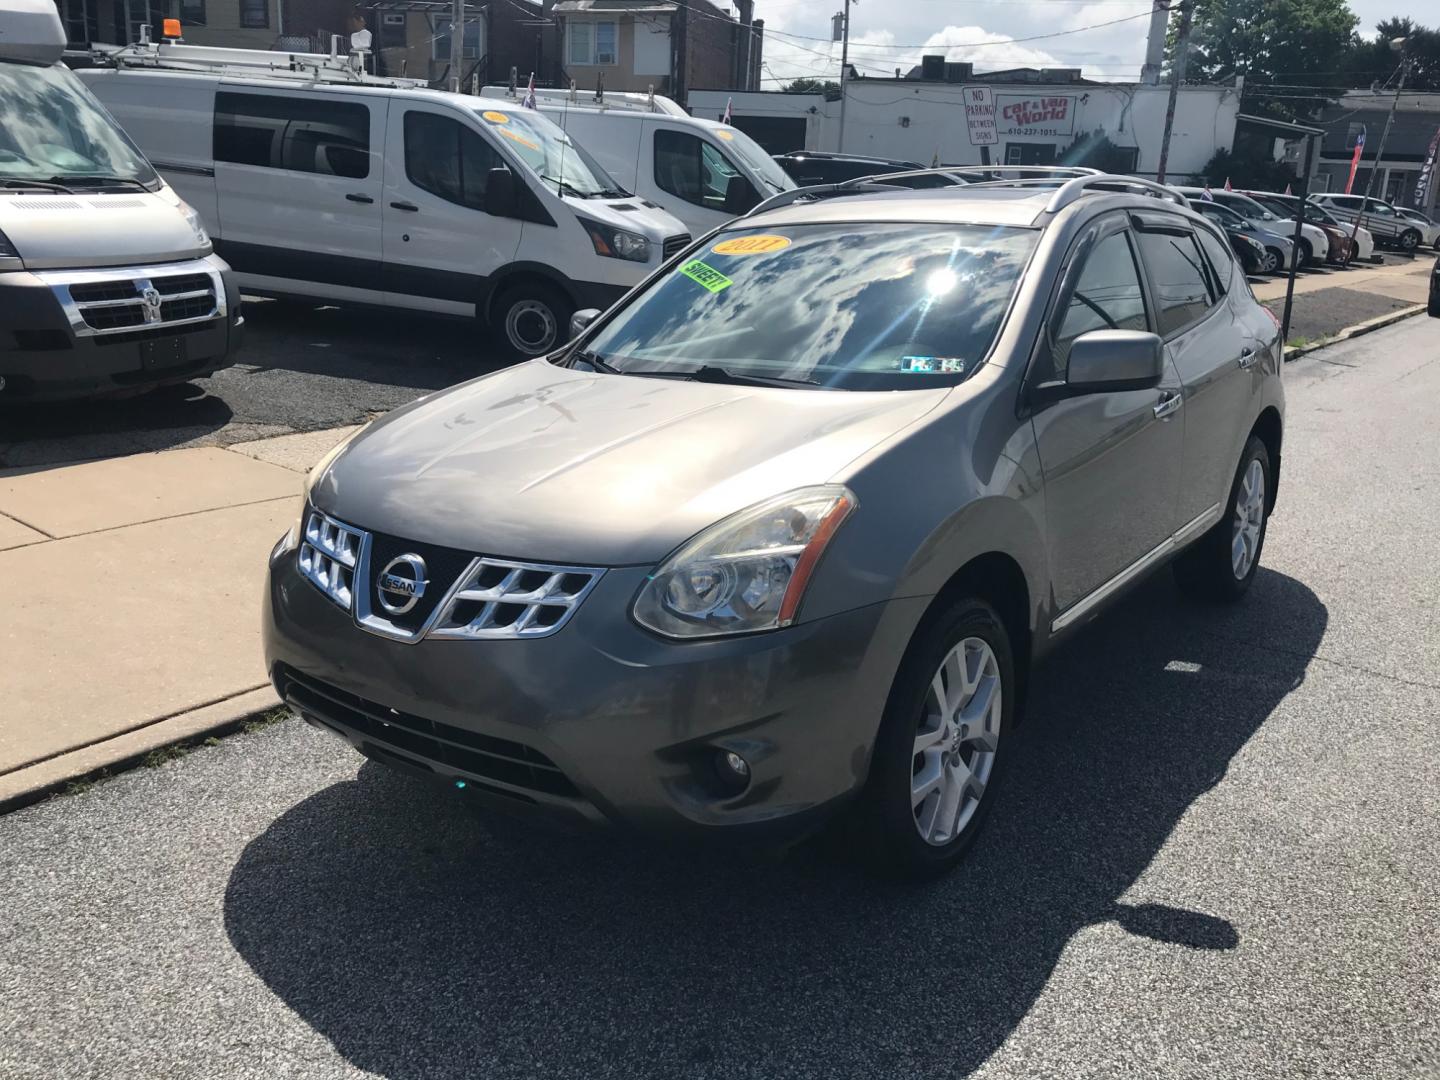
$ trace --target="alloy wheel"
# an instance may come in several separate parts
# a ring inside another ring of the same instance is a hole
[[[559,332],[555,314],[545,302],[532,299],[521,299],[510,305],[506,313],[505,328],[508,339],[513,347],[526,355],[535,356],[547,352],[557,343]]]
[[[1260,460],[1251,460],[1245,472],[1236,497],[1232,522],[1232,546],[1231,550],[1232,570],[1237,581],[1242,580],[1248,575],[1256,559],[1264,520],[1265,496],[1265,475]]]
[[[1002,714],[1002,687],[998,660],[990,645],[978,637],[967,637],[952,648],[935,673],[926,694],[923,713],[913,745],[911,799],[916,829],[927,844],[944,847],[963,832],[978,808],[993,771]]]
[[[1274,249],[1266,248],[1264,257],[1261,268],[1262,272],[1267,273],[1272,273],[1276,271],[1280,264],[1281,260],[1279,254]]]

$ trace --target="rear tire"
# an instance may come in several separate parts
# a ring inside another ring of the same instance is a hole
[[[1407,229],[1400,235],[1398,243],[1401,250],[1407,253],[1412,253],[1418,248],[1421,238],[1420,233],[1414,229]]]
[[[568,340],[569,324],[574,309],[567,297],[554,287],[539,281],[524,281],[503,288],[491,303],[489,321],[506,356],[518,359],[530,359],[550,353]]]
[[[1172,563],[1176,583],[1189,595],[1200,600],[1231,602],[1239,600],[1248,590],[1257,572],[1268,526],[1272,487],[1272,466],[1267,446],[1253,434],[1248,440],[1235,475],[1223,518]]]
[[[897,672],[873,751],[868,783],[848,819],[862,856],[872,867],[890,877],[929,878],[951,869],[971,846],[993,801],[1018,694],[1011,640],[1002,620],[990,605],[974,597],[957,601],[920,631]]]

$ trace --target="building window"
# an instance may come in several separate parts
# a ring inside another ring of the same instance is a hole
[[[618,63],[617,34],[617,24],[613,22],[569,22],[568,27],[568,64],[580,66],[608,66]]]
[[[269,0],[239,0],[239,19],[241,28],[266,29],[270,26],[269,5]]]
[[[179,0],[178,15],[182,24],[182,28],[192,26],[206,26],[206,0]]]
[[[481,22],[477,19],[468,19],[463,22],[462,59],[469,60],[479,60],[481,51]],[[444,19],[436,22],[436,33],[432,40],[432,59],[443,62],[450,60],[452,20]]]

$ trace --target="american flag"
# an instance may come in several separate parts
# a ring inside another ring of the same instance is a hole
[[[1229,177],[1227,176],[1224,186],[1224,190],[1228,192],[1233,191],[1232,187],[1231,182]]]
[[[532,72],[529,81],[526,93],[522,101],[522,107],[533,109],[537,108],[535,81],[534,73]]]
[[[1208,183],[1204,187],[1201,198],[1206,201],[1214,201],[1211,189]]]
[[[728,125],[732,124],[732,106],[733,98],[727,98],[727,102],[724,113],[721,119],[721,123]]]

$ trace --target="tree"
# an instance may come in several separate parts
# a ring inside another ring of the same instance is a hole
[[[1440,91],[1440,31],[1415,23],[1410,17],[1397,17],[1384,20],[1376,24],[1374,37],[1369,39],[1355,36],[1345,65],[1351,86],[1366,87],[1374,83],[1384,85],[1400,65],[1401,57],[1389,43],[1395,38],[1406,38],[1402,54],[1409,63],[1406,80],[1406,90]]]
[[[840,87],[838,82],[833,80],[821,80],[813,78],[797,78],[782,87],[782,91],[793,93],[834,93],[838,95]]]
[[[1358,20],[1343,0],[1190,0],[1195,4],[1186,80],[1198,82],[1228,82],[1241,75],[1246,81],[1246,110],[1287,120],[1309,116],[1339,96],[1346,80],[1342,76],[1349,57]],[[1167,61],[1173,63],[1175,41],[1173,31],[1167,43]],[[1317,87],[1313,95],[1294,87]]]
[[[1130,173],[1134,164],[1134,151],[1116,146],[1108,137],[1103,127],[1098,127],[1092,131],[1077,134],[1073,142],[1059,156],[1059,164],[1096,168],[1102,172],[1119,174]]]
[[[1195,179],[1195,183],[1221,187],[1228,179],[1233,187],[1270,191],[1283,191],[1287,185],[1297,182],[1293,166],[1283,161],[1275,161],[1249,148],[1233,151],[1222,148],[1217,150]]]

